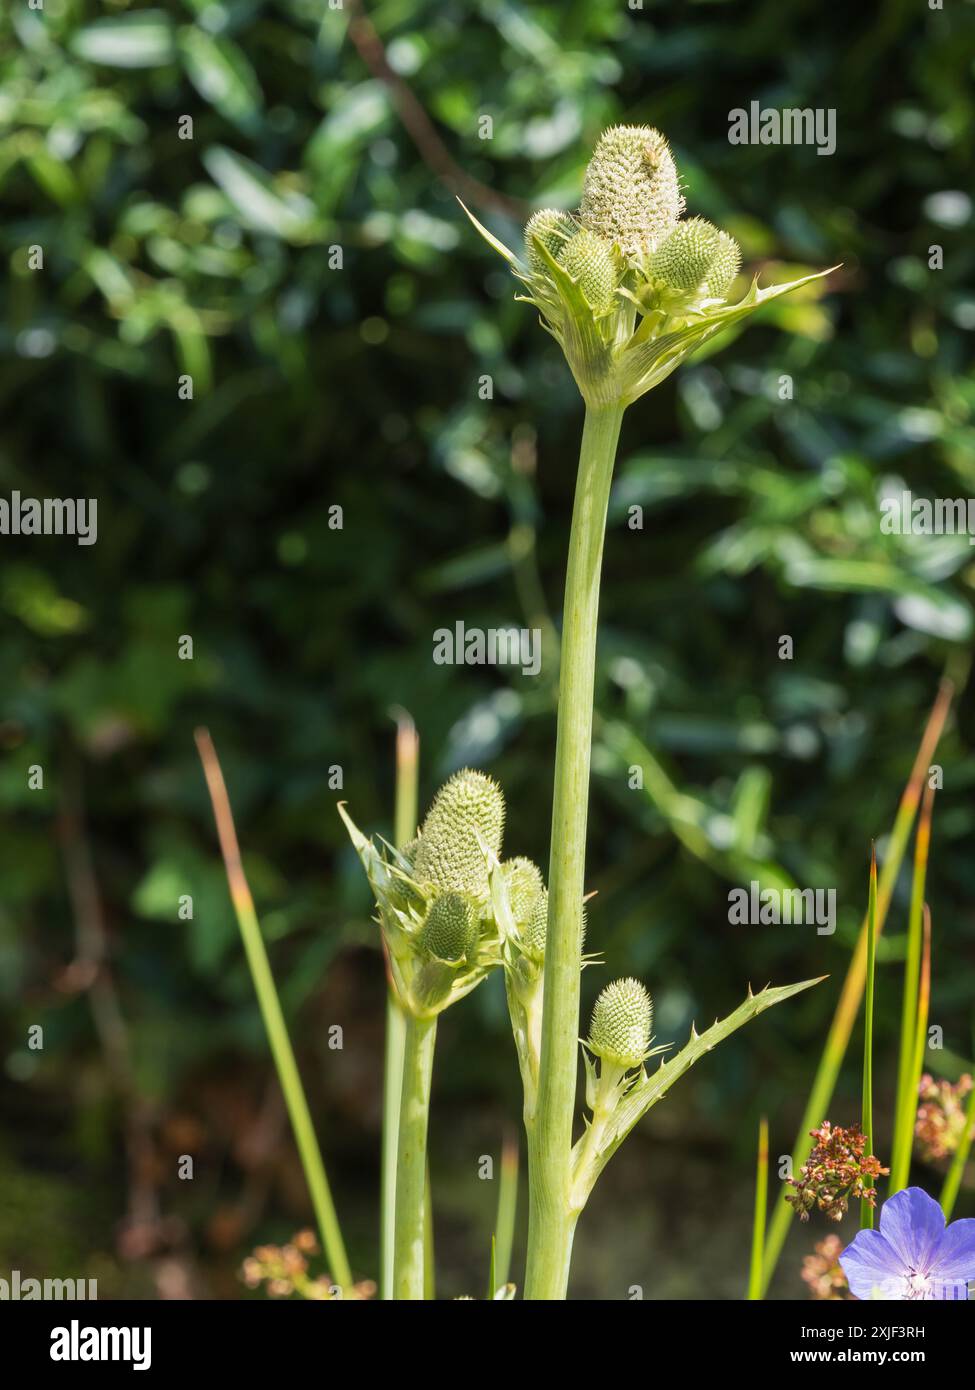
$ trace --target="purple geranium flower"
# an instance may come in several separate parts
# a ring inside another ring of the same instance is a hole
[[[897,1193],[882,1205],[879,1230],[861,1230],[839,1258],[851,1290],[858,1299],[915,1300],[968,1299],[970,1282],[975,1281],[975,1219],[958,1220],[947,1226],[941,1206],[921,1189],[913,1186]]]

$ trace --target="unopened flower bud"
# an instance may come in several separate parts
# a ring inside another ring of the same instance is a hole
[[[665,138],[654,128],[647,126],[617,126],[608,130],[600,137],[586,171],[580,213],[582,225],[615,245],[626,255],[646,254],[655,250],[671,231],[684,207],[676,166]]]
[[[537,900],[542,893],[544,886],[541,871],[532,861],[522,855],[504,864],[504,871],[511,913],[516,925],[520,926],[530,919]]]
[[[532,215],[525,227],[525,249],[529,264],[536,273],[548,274],[548,267],[539,251],[537,242],[541,242],[553,259],[557,259],[565,244],[579,229],[570,214],[555,209],[542,209]]]
[[[438,793],[424,822],[414,862],[417,880],[444,890],[452,890],[482,896],[488,892],[488,867],[478,837],[478,832],[490,850],[500,855],[504,818],[504,800],[500,787],[486,774],[466,769],[452,776]]]
[[[434,899],[425,921],[417,934],[417,944],[425,954],[443,962],[456,963],[462,960],[473,946],[477,936],[478,921],[476,908],[468,899],[455,892],[446,892]]]
[[[543,888],[535,900],[531,914],[521,930],[521,941],[524,952],[538,962],[543,961],[545,951],[548,913],[548,890]]]
[[[607,242],[593,232],[583,228],[566,243],[559,257],[559,263],[578,285],[591,307],[598,312],[607,310],[612,306],[619,277],[611,248]]]
[[[719,233],[717,228],[703,218],[694,218],[679,223],[659,249],[649,260],[648,269],[652,275],[674,289],[689,291],[701,285],[711,268],[717,252]]]
[[[589,1046],[592,1052],[606,1061],[629,1069],[641,1064],[649,1047],[652,1022],[652,1003],[649,994],[640,982],[632,978],[625,978],[613,982],[605,987],[597,998],[593,1011],[590,1029]]]
[[[705,286],[708,297],[717,299],[724,297],[738,273],[741,265],[741,252],[738,243],[727,232],[719,231],[716,251],[706,277]]]

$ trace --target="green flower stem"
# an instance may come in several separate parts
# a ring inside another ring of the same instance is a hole
[[[436,1034],[436,1018],[418,1018],[407,1014],[403,1066],[403,1085],[400,1110],[397,1163],[395,1231],[395,1297],[399,1300],[423,1301],[425,1288],[426,1186],[426,1152],[431,1083]]]
[[[609,495],[623,408],[617,405],[599,408],[587,406],[570,538],[561,646],[560,685],[549,884],[549,913],[544,972],[544,996],[538,1102],[529,1127],[529,1240],[525,1297],[538,1300],[565,1298],[576,1216],[570,1202],[572,1129],[577,1083],[582,921],[600,572]]]
[[[395,1235],[395,1202],[399,1121],[406,1028],[406,1020],[390,976],[388,982],[386,1014],[381,1159],[381,1267],[380,1296],[387,1301],[393,1298]],[[401,850],[414,835],[417,822],[419,741],[412,718],[402,709],[393,712],[397,722],[394,842]]]
[[[381,1270],[380,1297],[388,1302],[394,1298],[395,1214],[397,1175],[397,1152],[399,1140],[399,1123],[406,1030],[406,1017],[390,985],[387,994],[383,1091],[383,1109],[381,1155]]]

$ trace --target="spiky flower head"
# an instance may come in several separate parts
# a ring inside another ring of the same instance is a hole
[[[543,888],[535,900],[531,913],[521,930],[521,943],[524,950],[530,957],[539,962],[543,961],[545,952],[548,911],[548,890]]]
[[[632,977],[613,981],[603,989],[597,999],[593,1010],[588,1043],[590,1050],[605,1061],[628,1069],[640,1065],[649,1049],[652,1021],[652,1001],[644,986]]]
[[[519,856],[505,864],[504,869],[510,909],[516,925],[520,926],[530,920],[537,901],[545,889],[540,869],[528,858]]]
[[[450,778],[438,792],[424,822],[414,862],[417,880],[444,891],[451,890],[484,897],[488,891],[488,866],[478,839],[479,834],[489,849],[500,855],[505,811],[503,794],[495,781],[484,773],[465,768]]]
[[[457,892],[445,892],[433,900],[426,919],[417,935],[417,945],[423,953],[444,962],[457,963],[466,956],[476,941],[478,928],[478,915],[475,905],[467,898]]]
[[[715,254],[706,276],[705,287],[709,298],[719,299],[724,297],[738,273],[741,265],[741,252],[737,241],[727,233],[719,230]]]
[[[738,272],[741,260],[740,248],[735,240],[702,217],[679,222],[665,242],[646,262],[646,270],[651,277],[677,293],[688,293],[701,289],[708,299],[722,299]]]
[[[704,280],[712,266],[717,250],[719,233],[717,228],[702,217],[679,222],[647,264],[651,275],[677,290],[691,290],[697,288]]]
[[[616,287],[620,278],[611,246],[599,236],[586,228],[581,228],[564,246],[558,258],[560,264],[578,285],[592,309],[598,313],[607,311],[614,304]]]
[[[568,213],[553,209],[542,209],[532,215],[525,227],[525,248],[528,261],[532,269],[539,274],[548,274],[548,267],[538,249],[537,242],[541,242],[553,259],[557,259],[568,240],[573,237],[578,229],[574,220]]]
[[[599,140],[586,171],[580,213],[582,225],[615,245],[626,255],[649,254],[664,240],[678,220],[684,207],[676,166],[666,140],[660,132],[650,126],[617,126],[605,131]]]

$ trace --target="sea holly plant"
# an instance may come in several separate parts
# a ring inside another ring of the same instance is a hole
[[[613,1082],[589,1084],[593,1115],[582,1151],[573,1146],[586,840],[600,573],[609,494],[623,412],[716,334],[748,317],[763,304],[829,272],[762,289],[756,277],[738,302],[727,300],[740,266],[740,250],[731,236],[700,218],[685,219],[679,174],[665,137],[649,126],[617,126],[601,135],[587,168],[578,213],[543,208],[527,223],[523,256],[506,247],[465,208],[474,226],[509,266],[519,286],[518,298],[537,308],[542,326],[559,342],[586,406],[568,557],[560,663],[560,686],[540,1033],[534,1103],[528,1116],[530,1202],[527,1298],[564,1298],[580,1196],[653,1097],[649,1092],[668,1067],[691,1065],[703,1040],[695,1036],[681,1054],[649,1079],[640,1065]],[[716,1025],[721,1037],[777,998],[772,990],[750,998],[737,1014]]]

